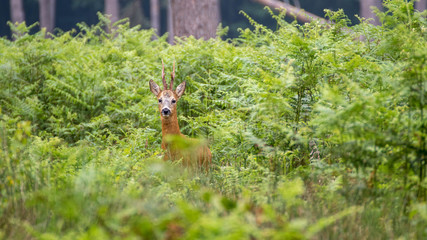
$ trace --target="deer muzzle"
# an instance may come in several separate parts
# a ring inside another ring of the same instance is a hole
[[[161,112],[162,116],[167,117],[169,117],[171,114],[171,110],[168,108],[166,107],[162,109]]]

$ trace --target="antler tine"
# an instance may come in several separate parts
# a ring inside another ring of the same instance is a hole
[[[167,90],[167,85],[165,79],[165,77],[166,73],[165,75],[164,65],[163,58],[162,60],[162,81],[164,86],[164,90]]]
[[[171,74],[170,91],[171,90],[173,90],[173,84],[175,76],[175,60],[173,63],[173,70]]]

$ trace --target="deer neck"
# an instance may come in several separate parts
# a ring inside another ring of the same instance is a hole
[[[168,149],[169,147],[169,143],[167,143],[167,139],[166,136],[169,135],[181,135],[176,114],[174,114],[168,118],[161,117],[162,125],[162,148],[164,149]]]
[[[162,125],[162,134],[164,138],[167,135],[172,134],[172,135],[176,134],[180,135],[181,134],[178,123],[177,116],[176,114],[172,114],[169,118],[161,117]]]

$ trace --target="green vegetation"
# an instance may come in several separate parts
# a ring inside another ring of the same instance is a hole
[[[327,11],[326,15],[334,24],[311,23],[303,25],[285,22],[282,15],[272,15],[279,27],[273,31],[249,19],[255,30],[242,30],[239,39],[223,41],[219,38],[206,41],[191,38],[180,40],[174,45],[167,44],[165,35],[152,41],[152,31],[129,27],[126,22],[118,23],[111,33],[103,30],[110,22],[100,15],[100,23],[95,26],[78,25],[79,30],[45,38],[43,31],[30,36],[31,26],[12,26],[17,40],[0,39],[0,238],[9,239],[182,239],[427,239],[427,129],[427,80],[427,12],[413,11],[412,1],[385,0],[386,13],[378,13],[383,26],[373,26],[364,20],[351,27],[345,13]],[[177,64],[176,84],[187,80],[186,93],[179,102],[178,111],[181,130],[188,136],[208,138],[213,155],[213,165],[209,174],[182,168],[178,163],[162,162],[161,125],[156,101],[149,90],[148,81],[153,79],[160,83],[161,58],[170,70],[174,60]]]

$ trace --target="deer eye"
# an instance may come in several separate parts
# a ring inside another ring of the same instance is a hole
[[[174,99],[173,98],[172,103],[176,103],[176,100]]]
[[[159,99],[158,102],[161,103],[162,103],[162,99]]]

